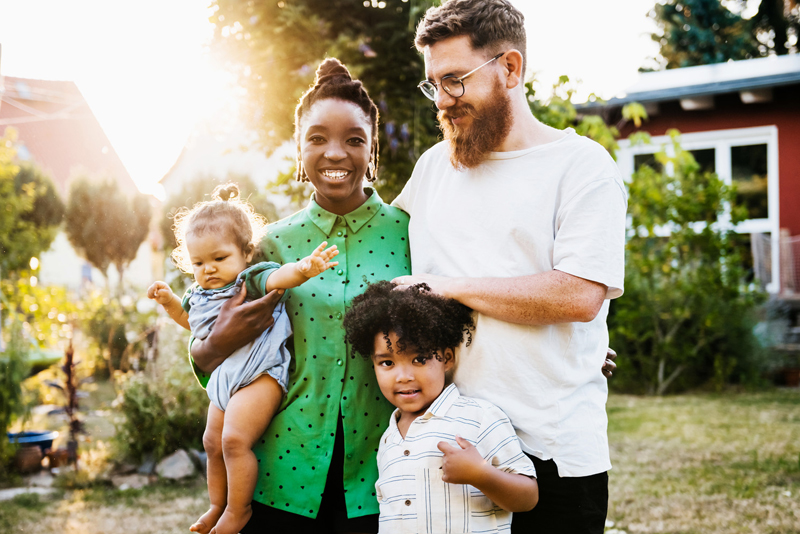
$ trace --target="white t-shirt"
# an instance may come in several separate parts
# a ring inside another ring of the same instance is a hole
[[[413,274],[428,273],[451,277],[518,277],[557,270],[608,286],[607,299],[617,298],[623,293],[625,226],[627,195],[617,165],[603,147],[568,128],[566,136],[554,142],[519,151],[495,153],[478,168],[457,172],[449,162],[447,143],[438,143],[420,158],[408,183],[393,204],[411,215],[409,230]],[[608,344],[608,299],[592,322],[534,326],[513,324],[475,313],[476,329],[471,346],[461,346],[454,380],[463,395],[484,399],[500,407],[508,415],[522,443],[523,450],[543,460],[554,459],[561,476],[586,476],[610,470],[606,417],[607,382],[601,371]]]

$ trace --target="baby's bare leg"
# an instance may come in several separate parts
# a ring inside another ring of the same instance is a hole
[[[207,458],[207,481],[210,503],[210,509],[204,514],[190,527],[190,531],[200,534],[208,534],[218,521],[225,509],[227,496],[227,475],[223,456],[222,439],[225,413],[212,404],[209,404],[207,423],[203,438],[203,443]]]
[[[266,430],[281,402],[284,393],[277,381],[268,375],[262,375],[256,381],[236,392],[232,397],[227,406],[222,434],[222,447],[228,479],[227,507],[211,534],[236,534],[246,525],[252,514],[251,503],[258,475],[258,462],[252,450],[253,446]]]

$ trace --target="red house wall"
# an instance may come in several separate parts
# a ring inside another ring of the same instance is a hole
[[[636,131],[646,131],[654,136],[663,135],[670,129],[675,128],[684,133],[774,125],[778,127],[779,187],[780,228],[788,228],[791,235],[800,235],[800,97],[800,85],[773,88],[773,102],[758,104],[742,104],[738,94],[716,95],[714,110],[683,111],[678,101],[661,102],[659,114],[652,117],[638,129],[630,123],[621,128],[622,139]]]

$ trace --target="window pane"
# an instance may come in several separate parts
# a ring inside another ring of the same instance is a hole
[[[634,156],[634,172],[638,171],[641,166],[646,165],[651,168],[657,172],[662,172],[663,166],[656,159],[654,154],[639,154]]]
[[[768,208],[767,144],[759,145],[739,146],[731,147],[732,182],[737,186],[737,204],[746,206],[750,219],[764,219],[769,217]]]
[[[709,149],[693,150],[689,151],[694,157],[700,167],[700,171],[704,173],[707,172],[715,173],[715,149]]]

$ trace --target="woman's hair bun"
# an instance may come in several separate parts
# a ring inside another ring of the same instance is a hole
[[[345,78],[347,82],[353,79],[348,69],[336,58],[326,58],[319,66],[316,72],[316,76],[315,85],[317,86],[329,83],[336,78]]]
[[[233,183],[228,183],[219,185],[213,190],[212,195],[212,200],[231,201],[237,199],[239,196],[240,191],[237,185]]]

